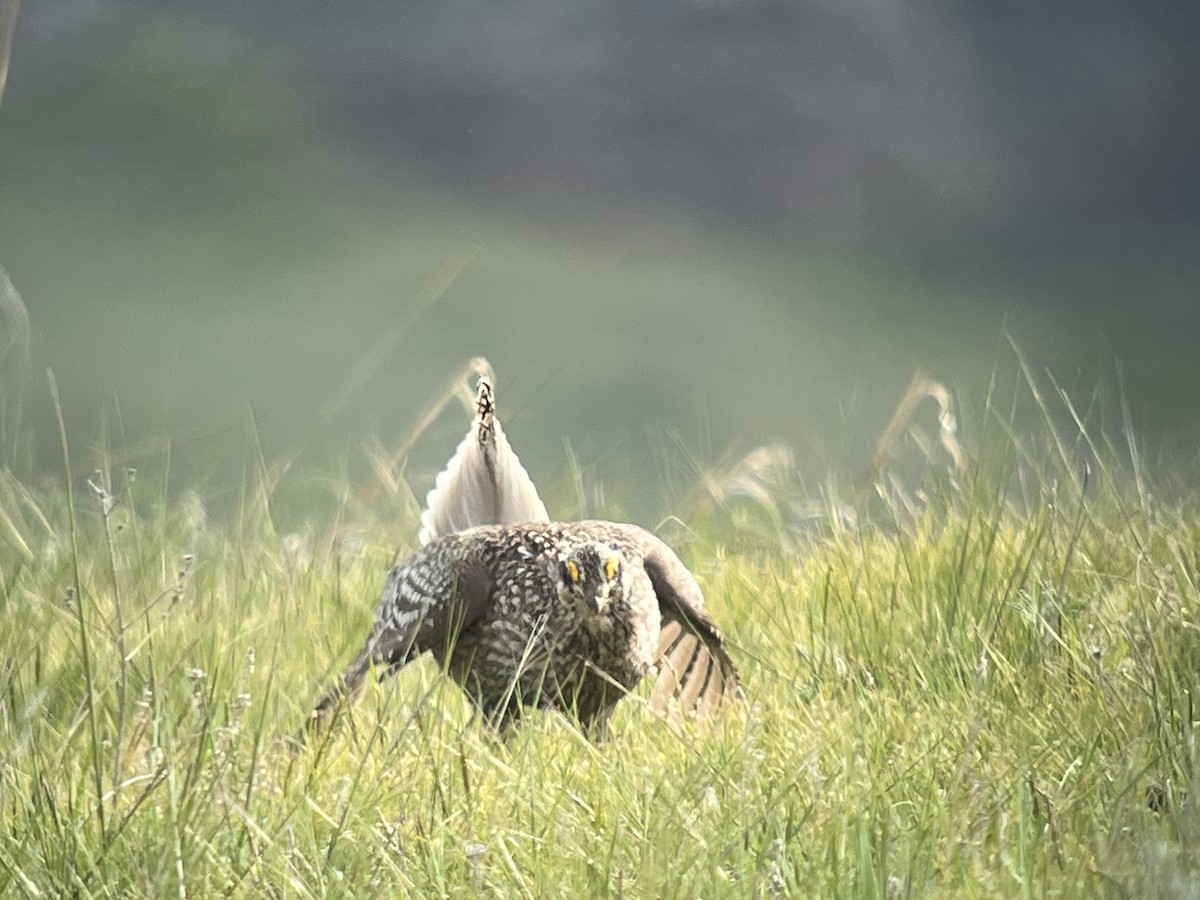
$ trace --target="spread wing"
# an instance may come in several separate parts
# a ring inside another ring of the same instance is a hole
[[[495,399],[492,385],[486,377],[480,377],[477,388],[476,415],[470,429],[443,471],[436,477],[435,486],[426,497],[426,508],[421,517],[420,542],[423,546],[439,537],[482,525],[549,521],[547,511],[530,477],[511,447],[495,414]]]
[[[313,721],[323,721],[334,713],[344,698],[354,699],[360,690],[372,665],[387,665],[390,672],[424,652],[441,650],[450,646],[458,633],[477,619],[486,606],[491,593],[492,580],[484,563],[472,554],[464,553],[465,543],[454,538],[435,542],[390,571],[380,601],[376,621],[367,642],[335,687],[320,701],[313,713]]]
[[[659,672],[650,700],[651,708],[660,712],[675,711],[705,716],[731,701],[742,697],[737,669],[727,651],[722,634],[703,606],[703,597],[695,579],[670,548],[655,538],[644,555],[644,565],[658,599],[662,621],[658,653]]]

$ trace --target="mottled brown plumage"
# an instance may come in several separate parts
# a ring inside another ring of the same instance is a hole
[[[672,550],[652,534],[636,526],[602,521],[485,526],[439,537],[390,571],[371,636],[337,688],[318,705],[313,718],[326,720],[346,697],[356,694],[373,664],[394,671],[423,652],[431,652],[490,723],[502,728],[529,707],[561,709],[591,730],[602,728],[616,703],[658,665],[659,673],[651,701],[654,708],[706,712],[737,693],[737,674],[715,625],[704,610],[700,588]]]

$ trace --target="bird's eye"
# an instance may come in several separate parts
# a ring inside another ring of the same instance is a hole
[[[565,570],[571,582],[577,585],[580,581],[580,572],[576,563],[572,560],[567,560],[565,564]]]
[[[608,580],[615,580],[618,570],[618,561],[616,556],[609,556],[605,563],[605,573]]]

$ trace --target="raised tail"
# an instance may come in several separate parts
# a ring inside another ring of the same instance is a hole
[[[423,547],[438,537],[483,525],[547,521],[548,514],[533,482],[509,443],[495,414],[495,395],[490,380],[481,376],[477,386],[476,415],[470,429],[441,473],[437,476],[434,487],[427,495],[426,508],[422,514],[419,541]]]

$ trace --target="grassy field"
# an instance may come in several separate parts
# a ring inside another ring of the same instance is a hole
[[[461,695],[426,661],[371,689],[349,723],[298,750],[292,744],[313,701],[360,644],[389,560],[414,546],[417,510],[403,481],[369,492],[335,474],[309,476],[305,486],[335,499],[335,514],[286,534],[273,505],[279,481],[301,477],[252,462],[226,514],[212,515],[205,490],[166,490],[161,479],[111,466],[90,478],[35,480],[0,472],[0,594],[5,624],[0,637],[0,896],[742,896],[1200,896],[1200,821],[1187,798],[1195,772],[1194,694],[1200,681],[1200,506],[1164,473],[1149,472],[1119,433],[1060,428],[1022,437],[990,406],[960,471],[932,461],[905,486],[881,466],[855,501],[765,478],[761,454],[717,477],[702,477],[660,528],[694,569],[743,669],[747,704],[707,727],[652,718],[640,697],[624,702],[607,743],[591,745],[561,716],[542,714],[501,742],[473,721]]]

